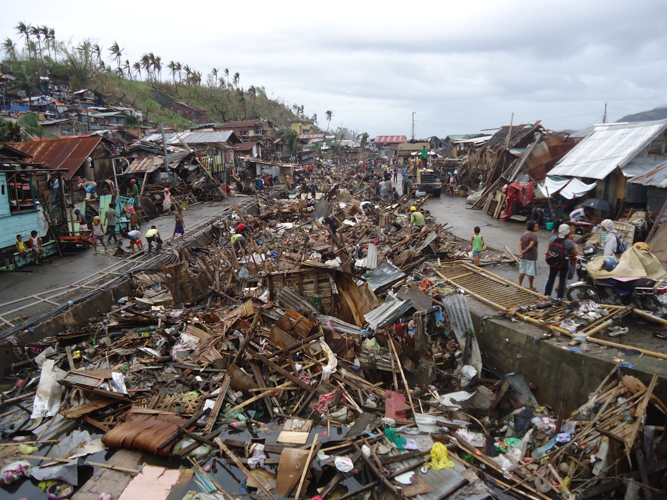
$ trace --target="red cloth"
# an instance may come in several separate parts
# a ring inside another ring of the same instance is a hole
[[[534,183],[530,182],[526,183],[514,182],[502,188],[506,195],[506,206],[501,214],[500,219],[505,221],[509,219],[515,210],[515,203],[518,202],[524,207],[533,201],[534,197]]]

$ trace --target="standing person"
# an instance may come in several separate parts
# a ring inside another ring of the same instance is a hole
[[[407,174],[407,167],[405,166],[403,166],[402,171],[402,175],[404,178]]]
[[[397,182],[398,172],[398,167],[395,166],[393,170],[393,181],[396,182]]]
[[[627,246],[618,233],[613,221],[610,219],[604,219],[601,224],[602,229],[606,231],[603,242],[604,252],[604,256],[614,256],[622,253],[628,248],[622,248]]]
[[[428,150],[424,147],[422,147],[419,152],[419,153],[421,156],[422,167],[426,169],[428,157]]]
[[[170,191],[169,188],[164,188],[163,210],[163,211],[169,213],[167,214],[171,215],[171,208],[172,196]]]
[[[94,216],[92,224],[92,237],[93,241],[94,253],[96,255],[98,254],[97,247],[98,240],[103,245],[105,252],[108,250],[104,241],[104,232],[103,227],[100,216]]]
[[[538,223],[534,221],[527,222],[527,230],[521,237],[519,243],[520,260],[519,267],[519,286],[523,286],[522,284],[525,276],[528,275],[529,287],[530,291],[536,291],[534,284],[534,279],[537,274],[538,246],[538,242],[537,233],[539,229]]]
[[[317,189],[317,185],[313,183],[310,187],[311,195],[314,200],[316,197]]]
[[[106,242],[111,243],[111,238],[113,237],[114,242],[117,242],[116,232],[115,231],[117,220],[119,218],[119,214],[115,210],[116,205],[115,201],[109,204],[109,207],[106,211],[104,217],[104,223],[107,227],[107,234],[108,238]]]
[[[135,210],[134,207],[130,206],[126,208],[129,215],[129,223],[130,229],[134,230],[135,229],[139,229],[138,219],[138,215],[137,215]]]
[[[380,182],[376,176],[374,176],[374,180],[375,192],[376,196],[380,196],[380,191],[381,189]]]
[[[457,183],[455,176],[452,174],[450,177],[449,181],[451,194],[454,195],[455,195],[456,191],[456,187]]]
[[[140,191],[136,179],[131,179],[130,181],[131,185],[131,189],[130,193],[131,195],[134,199],[134,206],[138,208],[140,203],[139,199]]]
[[[148,249],[149,253],[152,252],[152,246],[154,242],[156,245],[156,252],[160,252],[162,245],[163,241],[160,236],[160,234],[155,225],[154,225],[146,232],[145,237],[148,244]]]
[[[387,189],[385,180],[382,180],[380,183],[380,196],[382,197],[386,197],[386,195]]]
[[[474,263],[475,265],[479,265],[480,261],[480,253],[484,250],[485,244],[484,239],[481,235],[481,229],[477,225],[474,229],[474,234],[471,239],[471,243],[473,251]]]
[[[181,206],[175,216],[175,228],[172,237],[171,241],[174,241],[176,234],[180,234],[182,242],[184,239],[184,228],[183,209]]]
[[[559,278],[559,283],[557,292],[557,296],[559,301],[564,297],[567,280],[567,276],[569,269],[569,259],[572,255],[576,256],[578,254],[576,245],[573,240],[567,239],[571,228],[566,224],[561,224],[558,230],[558,234],[551,237],[546,257],[546,261],[550,268],[549,275],[545,288],[545,295],[550,297],[557,277]]]

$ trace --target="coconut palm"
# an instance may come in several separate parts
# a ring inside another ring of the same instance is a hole
[[[172,77],[174,84],[176,83],[175,79],[176,67],[176,63],[172,60],[167,64],[167,68],[171,71]]]
[[[150,82],[151,76],[151,63],[152,65],[151,59],[149,54],[143,54],[141,58],[141,66],[145,69],[148,81],[149,80]]]
[[[8,36],[3,43],[2,46],[4,52],[9,59],[15,60],[16,58],[16,45]]]
[[[95,56],[97,60],[98,66],[103,61],[101,60],[103,49],[101,45],[98,43],[96,43],[92,45],[92,51]]]
[[[30,40],[31,29],[31,25],[23,22],[19,22],[15,28],[18,33],[19,33],[20,37],[25,35],[26,45],[28,40]]]
[[[123,67],[124,70],[127,74],[130,80],[132,80],[132,68],[130,63],[129,60],[126,60]]]
[[[229,75],[230,73],[228,68],[225,68],[224,73],[226,80],[226,86],[229,87]]]
[[[161,77],[162,66],[161,61],[161,56],[154,56],[152,63],[157,77],[157,80],[160,81]]]
[[[111,54],[111,59],[115,60],[117,63],[119,69],[120,69],[121,61],[122,56],[124,48],[121,49],[116,41],[114,41],[114,42],[110,48],[108,49]]]
[[[48,36],[50,43],[50,47],[53,48],[54,52],[54,57],[57,63],[57,56],[58,48],[55,37],[55,32],[54,28],[49,28],[49,32]],[[49,50],[49,56],[50,54],[50,48]]]
[[[332,110],[327,110],[325,113],[326,119],[328,123],[327,126],[327,132],[329,129],[330,122],[334,114]]]
[[[253,102],[252,100],[253,106],[253,113],[255,108],[255,103],[257,95],[257,90],[255,86],[253,85],[251,85],[248,89],[248,94],[250,94],[253,98]]]
[[[213,79],[212,78],[213,83],[212,88],[217,83],[218,75],[219,70],[217,68],[213,68],[211,72]]]
[[[141,80],[141,69],[142,67],[141,62],[137,61],[138,62],[133,63],[133,68],[138,75],[139,80]]]
[[[136,128],[140,126],[141,122],[138,117],[130,115],[128,115],[127,117],[126,115],[124,122],[124,126],[127,128]]]
[[[48,48],[49,31],[49,27],[45,25],[39,27],[40,34],[42,38],[44,41],[46,47]],[[42,55],[41,48],[40,46],[40,56]]]
[[[5,119],[0,116],[0,142],[15,142],[32,141],[33,136],[42,137],[48,135],[40,125],[37,115],[33,113],[27,113],[14,122]]]
[[[31,26],[30,29],[30,34],[36,38],[37,39],[40,56],[41,58],[41,34],[40,27],[36,25],[37,26]],[[37,53],[35,51],[35,57],[37,57]]]
[[[368,141],[369,135],[367,132],[364,132],[360,134],[356,138],[360,140],[360,144],[362,151],[364,151]]]
[[[276,134],[277,137],[285,140],[288,144],[292,156],[296,154],[298,147],[298,136],[297,132],[290,128],[280,128]]]
[[[240,79],[240,75],[237,71],[234,75],[233,80],[235,88],[238,90],[239,86]]]

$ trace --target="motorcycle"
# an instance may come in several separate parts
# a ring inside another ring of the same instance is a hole
[[[576,271],[579,281],[568,285],[566,291],[567,299],[579,301],[591,300],[600,303],[615,305],[634,305],[639,308],[660,316],[664,313],[663,308],[667,309],[667,280],[663,279],[655,281],[647,278],[640,278],[628,280],[609,278],[596,280],[590,276],[587,270],[588,263],[596,256],[598,249],[593,245],[586,245],[582,256],[577,256]]]

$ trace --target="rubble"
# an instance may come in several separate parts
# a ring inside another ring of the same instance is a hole
[[[521,374],[499,375],[484,365],[468,308],[468,295],[496,305],[507,319],[516,317],[594,341],[595,329],[626,310],[616,306],[576,310],[587,320],[570,331],[565,324],[567,306],[540,308],[542,297],[470,264],[470,246],[433,221],[413,194],[383,201],[371,193],[369,180],[352,168],[316,170],[290,189],[277,187],[258,193],[256,206],[240,205],[213,223],[207,243],[180,247],[169,261],[134,274],[133,293],[95,320],[25,347],[16,341],[14,349],[20,360],[8,375],[15,383],[2,393],[3,482],[56,479],[79,488],[73,499],[97,498],[102,492],[116,498],[165,498],[178,489],[181,498],[283,497],[328,499],[421,497],[426,500],[476,498],[584,498],[636,484],[649,496],[663,494],[667,466],[663,425],[667,408],[654,393],[658,375],[646,387],[618,364],[584,405],[570,415],[539,404]],[[230,239],[241,223],[247,226],[246,246],[233,246]],[[410,209],[413,205],[425,215],[426,225],[410,226]],[[105,449],[116,451],[106,463],[85,458]],[[76,475],[88,464],[100,469],[85,482]],[[173,458],[168,463],[141,465],[148,455]],[[492,254],[486,262],[498,262],[502,257]],[[318,186],[314,198],[308,185]]]

